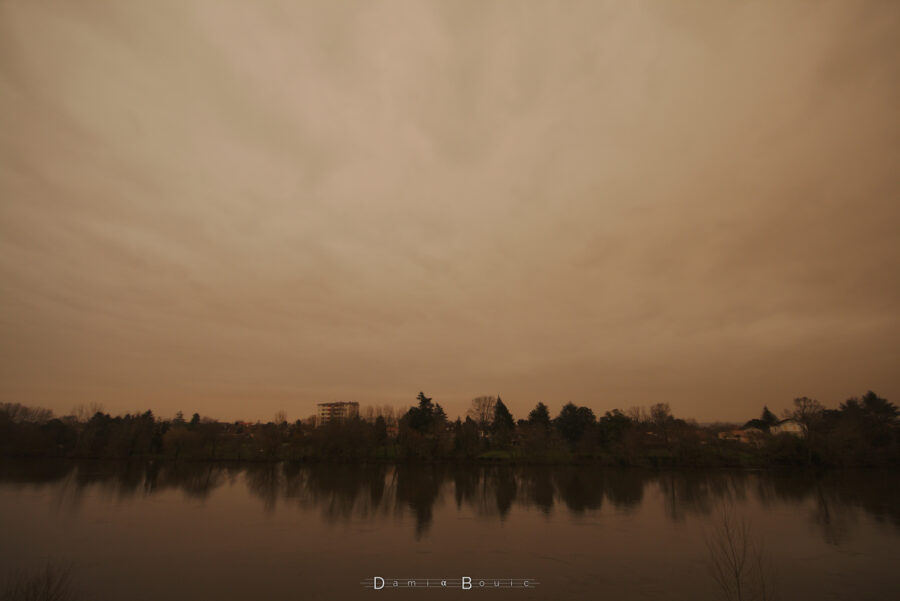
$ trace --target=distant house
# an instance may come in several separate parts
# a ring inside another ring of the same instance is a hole
[[[746,444],[752,444],[756,445],[760,444],[765,434],[763,430],[753,427],[736,429],[719,432],[718,438],[722,440],[730,440]]]
[[[327,403],[321,403],[317,404],[316,426],[320,426],[333,421],[341,421],[354,418],[359,416],[359,402],[331,402]]]
[[[784,433],[799,436],[803,436],[803,428],[796,420],[787,418],[770,427],[770,434],[780,434]]]

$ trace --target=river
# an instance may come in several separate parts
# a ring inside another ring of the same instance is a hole
[[[612,470],[590,467],[428,466],[374,466],[263,464],[138,464],[7,461],[0,463],[0,577],[50,564],[70,570],[74,584],[90,600],[238,600],[491,598],[516,599],[725,599],[713,575],[725,517],[743,534],[749,566],[741,586],[773,589],[778,599],[891,599],[900,593],[900,492],[897,472],[859,471],[825,473],[711,470],[685,471]],[[393,589],[395,578],[402,589],[413,581],[419,591]],[[468,577],[473,589],[454,588],[464,583]]]

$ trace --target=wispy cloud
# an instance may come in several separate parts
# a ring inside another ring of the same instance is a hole
[[[831,402],[872,387],[891,399],[898,395],[900,250],[900,64],[895,60],[900,8],[885,2],[642,3],[444,2],[232,2],[77,3],[7,0],[0,10],[0,397],[65,409],[98,399],[114,410],[146,406],[227,416],[267,415],[279,407],[305,416],[321,398],[403,403],[423,388],[454,411],[476,394],[501,392],[519,414],[536,402],[577,400],[598,410],[660,400],[672,402],[676,413],[704,418],[738,418],[804,393]]]

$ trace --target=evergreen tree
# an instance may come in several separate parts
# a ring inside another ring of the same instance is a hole
[[[495,445],[500,448],[506,447],[510,444],[515,428],[515,423],[511,413],[498,395],[494,409],[494,417],[492,425],[492,439]]]
[[[514,420],[510,412],[498,395],[494,411],[493,427],[494,431],[504,431],[511,432],[515,426]]]
[[[417,397],[418,402],[418,406],[410,409],[407,413],[405,417],[410,428],[419,432],[425,433],[433,430],[436,423],[446,421],[446,415],[440,406],[435,407],[431,398],[425,396],[421,391]]]
[[[445,426],[448,420],[446,413],[440,405],[436,403],[432,414],[432,421],[434,426],[442,428]]]
[[[540,426],[548,430],[551,424],[551,420],[548,408],[544,403],[539,402],[533,410],[529,413],[527,422],[531,425],[536,426]]]
[[[419,404],[419,409],[430,414],[432,410],[432,399],[424,395],[424,392],[420,392],[417,396],[417,400]]]

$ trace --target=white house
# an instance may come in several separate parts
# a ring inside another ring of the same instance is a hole
[[[803,428],[796,420],[789,418],[780,421],[780,422],[770,427],[770,433],[774,435],[784,433],[791,434],[797,436],[803,436]]]
[[[746,444],[752,444],[756,445],[760,444],[764,436],[764,432],[758,428],[751,427],[747,428],[720,432],[718,436],[719,439],[736,441]]]

